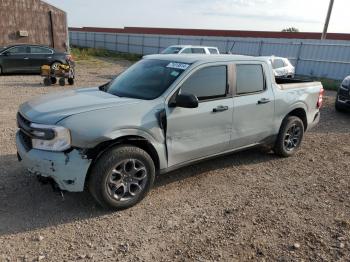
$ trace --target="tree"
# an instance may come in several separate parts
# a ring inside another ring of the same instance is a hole
[[[281,31],[283,32],[299,32],[299,29],[294,27],[288,27],[290,28],[286,28]]]

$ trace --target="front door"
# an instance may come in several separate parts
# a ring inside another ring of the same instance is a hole
[[[274,127],[274,94],[270,84],[267,83],[267,79],[264,74],[263,65],[261,64],[236,64],[236,90],[234,98],[233,128],[232,129],[231,148],[238,148],[258,143],[268,138],[273,135]]]
[[[5,72],[28,72],[30,67],[29,66],[29,56],[30,51],[28,46],[16,46],[4,52],[3,57],[3,68]]]
[[[199,102],[199,107],[193,109],[174,107],[167,107],[167,133],[166,140],[168,152],[168,167],[219,153],[228,150],[232,127],[233,101],[228,88],[227,73],[227,65],[216,65],[202,68],[193,73],[182,85],[179,92],[197,95]]]

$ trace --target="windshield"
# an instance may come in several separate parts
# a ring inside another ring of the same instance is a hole
[[[183,48],[179,47],[170,47],[166,48],[165,50],[163,50],[162,54],[178,54],[181,50]]]
[[[165,92],[170,86],[191,64],[179,63],[170,61],[145,59],[140,61],[132,66],[120,75],[109,84],[106,89],[107,92],[120,97],[126,97],[149,100],[155,99]]]

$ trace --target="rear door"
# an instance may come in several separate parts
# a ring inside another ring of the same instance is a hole
[[[29,70],[29,58],[30,50],[28,46],[16,46],[11,48],[10,48],[6,51],[4,53],[2,57],[3,59],[3,65],[4,72],[28,72]]]
[[[258,63],[249,63],[235,64],[236,71],[235,78],[234,98],[233,125],[232,129],[231,148],[238,148],[258,143],[265,139],[269,138],[273,134],[274,126],[274,94],[272,89],[265,76],[265,72],[267,72],[267,65]]]
[[[193,94],[197,96],[199,100],[199,107],[193,109],[174,107],[167,107],[167,131],[166,140],[168,152],[168,165],[171,166],[222,152],[228,149],[231,134],[232,122],[232,114],[233,106],[232,93],[228,87],[228,68],[226,64],[206,66],[199,69],[188,77],[181,86],[179,92]]]
[[[40,69],[42,65],[50,65],[53,61],[53,50],[50,49],[45,47],[35,46],[30,46],[30,50],[29,61],[30,70],[34,72],[40,72]]]

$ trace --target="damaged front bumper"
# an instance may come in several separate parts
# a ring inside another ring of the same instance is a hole
[[[21,140],[19,132],[16,133],[16,142],[19,159],[24,167],[28,170],[30,174],[44,177],[51,178],[55,181],[60,189],[69,192],[80,192],[84,190],[85,179],[92,160],[84,158],[78,150],[74,149],[69,152],[55,152],[32,149],[27,149]]]

